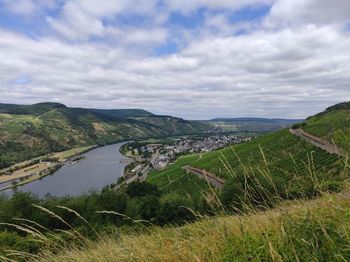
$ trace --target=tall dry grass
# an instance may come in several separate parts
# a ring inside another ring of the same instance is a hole
[[[76,211],[63,207],[58,207],[73,214],[83,221],[96,235],[96,240],[92,241],[85,237],[76,229],[55,213],[40,206],[35,206],[44,213],[60,221],[68,226],[70,230],[57,233],[44,228],[34,221],[24,220],[16,220],[20,223],[7,225],[34,236],[39,242],[46,244],[40,255],[27,254],[19,251],[9,250],[4,261],[18,260],[35,261],[190,261],[317,261],[324,256],[337,255],[337,261],[345,261],[349,259],[346,246],[350,251],[350,225],[345,218],[350,217],[350,203],[347,192],[334,195],[322,191],[322,182],[313,167],[313,157],[312,152],[305,164],[308,169],[312,186],[322,197],[318,199],[310,200],[302,199],[284,202],[281,194],[271,175],[267,159],[262,149],[260,151],[266,165],[258,169],[253,169],[240,161],[245,183],[240,188],[243,192],[241,201],[243,208],[236,209],[236,215],[227,216],[227,208],[221,202],[217,191],[209,185],[211,196],[211,203],[218,212],[217,217],[209,218],[197,213],[198,222],[180,227],[150,227],[141,234],[132,230],[121,233],[116,229],[116,236],[106,236],[98,232],[82,217]],[[220,159],[232,178],[239,180],[233,168],[223,154]],[[318,253],[319,245],[327,245],[328,253]],[[261,182],[262,177],[272,191],[265,188]],[[345,168],[342,175],[346,175],[349,164],[345,163]],[[146,221],[132,221],[143,226]],[[132,219],[122,214],[114,213],[126,219]],[[302,234],[311,234],[314,238],[307,240],[308,236]],[[296,172],[296,183],[301,180]],[[106,213],[111,214],[111,211],[100,211],[101,214]],[[329,225],[334,228],[333,232],[329,232]],[[238,155],[233,150],[233,155],[239,159]],[[287,233],[292,231],[296,238]],[[340,241],[336,235],[343,235]],[[267,210],[270,206],[274,206],[272,210]],[[311,223],[306,232],[304,226],[308,226]],[[302,244],[306,244],[307,248],[302,248]],[[260,202],[256,203],[257,195]],[[341,245],[341,251],[336,245]],[[321,239],[323,243],[317,243]],[[255,183],[253,187],[251,180]]]

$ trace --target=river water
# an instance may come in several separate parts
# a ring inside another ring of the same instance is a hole
[[[101,190],[103,187],[112,183],[116,183],[118,177],[122,176],[126,163],[122,163],[121,160],[126,159],[119,151],[120,147],[125,143],[119,143],[94,149],[84,154],[85,158],[74,164],[68,163],[66,164],[52,175],[47,176],[40,180],[35,181],[17,188],[16,190],[27,192],[31,192],[41,197],[45,197],[48,193],[52,196],[74,196],[86,193],[91,190]],[[15,192],[11,189],[6,191],[5,194],[11,196]]]

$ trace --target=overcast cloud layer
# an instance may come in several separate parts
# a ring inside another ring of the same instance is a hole
[[[317,112],[335,103],[350,100],[350,6],[348,0],[184,0],[112,0],[106,1],[82,0],[0,0],[0,102],[29,104],[46,101],[56,101],[72,106],[107,108],[143,108],[159,114],[169,114],[190,119],[206,119],[216,117],[232,117],[249,116],[302,118]]]

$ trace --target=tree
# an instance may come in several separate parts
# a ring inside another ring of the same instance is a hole
[[[159,215],[159,225],[174,224],[181,225],[188,221],[192,221],[196,218],[190,210],[191,206],[192,203],[183,197],[180,196],[176,194],[167,194],[162,200],[162,204],[161,209]]]
[[[132,198],[136,197],[140,197],[148,195],[152,195],[159,196],[161,195],[161,193],[156,185],[151,184],[147,182],[132,182],[127,186],[126,191],[125,191],[128,196]]]
[[[141,205],[140,203],[139,213],[142,219],[146,220],[152,223],[156,223],[158,220],[158,216],[160,212],[161,208],[161,204],[159,198],[153,195],[149,196],[146,196],[141,199]]]

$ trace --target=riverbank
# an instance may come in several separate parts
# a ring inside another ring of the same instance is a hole
[[[14,189],[18,187],[23,186],[30,183],[40,179],[46,178],[45,177],[53,174],[58,170],[64,165],[63,163],[59,163],[55,165],[54,165],[47,169],[37,174],[35,174],[28,176],[23,180],[21,179],[17,179],[9,181],[11,184],[4,187],[0,188],[0,192],[3,191],[9,190],[10,189]],[[19,180],[19,182],[15,181],[18,180]],[[5,184],[7,183],[2,183]]]
[[[36,174],[27,178],[23,181],[17,180],[17,184],[6,183],[6,187],[17,187],[19,191],[32,193],[40,198],[45,198],[48,194],[54,197],[77,196],[87,194],[92,191],[99,192],[109,185],[116,184],[119,177],[123,176],[123,171],[126,165],[125,158],[119,151],[124,142],[114,144],[105,146],[99,146],[80,156],[70,154],[69,160],[59,162],[63,165],[60,169],[59,165],[53,175],[46,173]],[[15,191],[11,190],[2,191],[6,196],[11,197]],[[78,161],[81,157],[85,158]],[[3,183],[3,189],[5,186]]]
[[[1,191],[7,190],[13,188],[19,187],[37,180],[52,174],[60,168],[67,162],[97,147],[96,145],[83,147],[70,149],[70,150],[54,153],[20,163],[6,169],[0,170],[0,190]],[[3,184],[8,184],[5,186],[1,187]]]

